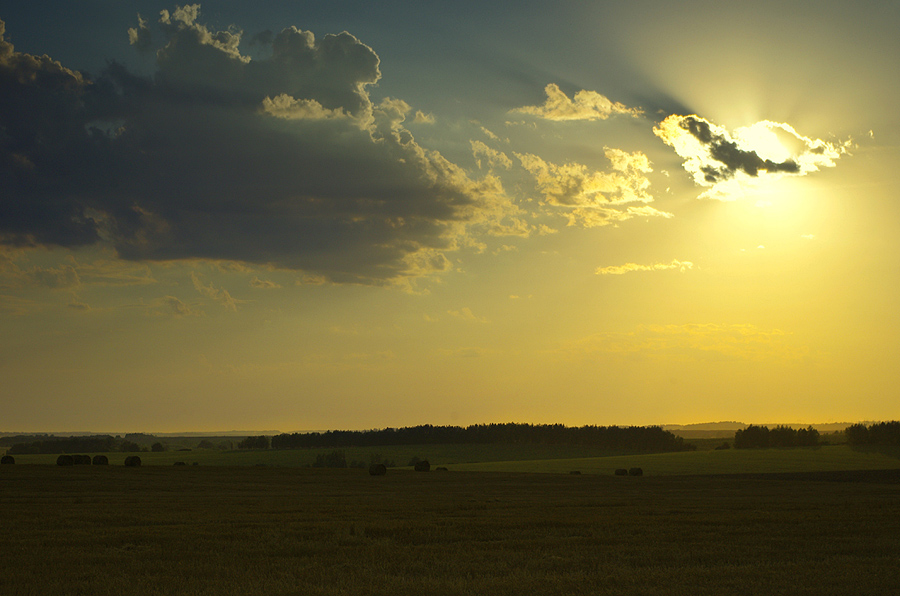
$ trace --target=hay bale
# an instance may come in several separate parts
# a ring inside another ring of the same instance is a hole
[[[439,467],[435,468],[435,471],[440,472],[447,472],[448,470],[448,468],[444,467]]]
[[[72,456],[74,461],[74,465],[91,465],[91,458],[89,455],[81,454],[77,454]]]
[[[139,456],[132,455],[125,458],[124,465],[131,467],[137,467],[141,466],[141,460]]]
[[[615,475],[620,476],[627,476],[628,474],[628,470],[626,469],[616,469],[614,473]]]
[[[383,464],[373,464],[369,466],[369,474],[373,476],[382,476],[386,475],[387,467]]]
[[[109,465],[108,457],[105,455],[95,455],[92,460],[92,465]]]
[[[578,470],[574,470],[569,472],[570,475],[579,475],[582,473]]]
[[[430,465],[429,461],[425,460],[420,460],[422,461],[417,462],[414,466],[415,471],[426,472],[430,471]]]
[[[637,467],[633,467],[628,470],[628,474],[631,476],[642,476],[643,474],[642,468]]]
[[[58,456],[57,461],[57,466],[72,466],[75,464],[74,459],[72,455],[63,454]]]
[[[186,462],[182,461],[177,461],[172,465],[179,466],[185,466],[187,465]]]
[[[15,462],[14,457],[10,455],[4,455],[0,460],[0,464],[14,464]]]

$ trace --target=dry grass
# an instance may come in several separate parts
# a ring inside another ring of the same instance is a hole
[[[0,594],[167,595],[408,595],[635,594],[649,595],[760,594],[896,594],[900,585],[900,480],[898,473],[623,478],[610,476],[389,471],[386,477],[372,477],[364,470],[320,470],[288,468],[170,467],[92,467],[16,466],[0,468]]]

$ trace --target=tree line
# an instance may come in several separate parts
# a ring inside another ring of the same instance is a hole
[[[55,437],[48,437],[42,440],[27,442],[15,443],[6,452],[11,455],[24,454],[63,454],[80,453],[133,452],[139,452],[145,450],[136,442],[107,435],[93,435],[89,436]]]
[[[791,427],[781,425],[771,429],[765,426],[751,425],[744,429],[740,429],[735,432],[734,443],[735,448],[780,448],[818,446],[819,444],[820,432],[811,426],[805,429],[795,429]]]
[[[570,427],[560,424],[544,424],[505,423],[472,425],[467,427],[422,425],[410,427],[355,431],[336,430],[320,432],[280,434],[272,437],[270,444],[273,449],[321,448],[334,447],[368,447],[402,445],[451,444],[487,444],[492,443],[521,444],[590,445],[610,449],[661,452],[691,450],[693,446],[685,444],[682,438],[657,426],[644,427],[594,426]]]
[[[873,445],[900,446],[900,421],[878,422],[868,426],[862,423],[851,425],[845,429],[845,434],[850,445]]]

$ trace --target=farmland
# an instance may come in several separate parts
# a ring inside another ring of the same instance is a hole
[[[555,460],[560,469],[580,469],[583,474],[554,473],[548,460],[495,463],[496,468],[528,467],[541,473],[462,470],[476,463],[448,464],[449,472],[420,473],[397,468],[380,478],[358,469],[316,469],[247,460],[247,465],[215,465],[212,458],[195,466],[173,466],[164,460],[175,453],[148,453],[141,468],[127,468],[111,456],[111,466],[9,465],[0,469],[0,594],[233,595],[304,595],[615,594],[695,595],[733,593],[844,595],[853,593],[894,594],[900,583],[900,464],[889,454],[832,446],[816,450],[710,451],[671,454],[672,461],[651,454]],[[734,466],[789,467],[819,457],[821,470],[855,459],[855,471],[686,475],[678,466],[696,465],[701,457],[723,458],[707,468],[726,472]],[[616,477],[603,470],[620,464],[645,466],[644,477]],[[249,454],[209,452],[223,458]],[[201,451],[185,454],[201,460]]]
[[[418,445],[342,449],[348,462],[361,462],[367,465],[374,458],[394,463],[396,467],[405,467],[413,457],[429,460],[434,467],[442,466],[454,471],[531,472],[562,473],[577,470],[585,474],[612,474],[616,468],[641,467],[646,475],[681,475],[887,469],[900,467],[900,450],[893,448],[870,448],[854,447],[844,444],[807,448],[748,450],[702,448],[695,451],[668,453],[616,452],[585,446],[547,445]],[[191,451],[144,452],[139,454],[144,466],[171,465],[178,461],[205,466],[246,466],[307,467],[315,461],[317,455],[329,453],[333,449],[255,450],[224,451],[199,449]],[[57,455],[15,455],[18,464],[55,464]],[[127,453],[108,453],[109,460],[112,465],[121,465]]]

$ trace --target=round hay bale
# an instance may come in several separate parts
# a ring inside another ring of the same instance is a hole
[[[92,465],[109,465],[108,457],[105,455],[95,455],[92,460]]]
[[[569,472],[570,475],[581,475],[581,472],[578,470],[574,470]]]
[[[124,465],[131,467],[137,467],[141,466],[141,460],[139,456],[132,455],[125,458]]]
[[[186,462],[182,461],[177,461],[172,465],[179,466],[185,466],[187,465]]]
[[[369,474],[373,476],[382,476],[386,475],[387,469],[385,465],[380,463],[378,464],[373,464],[369,466]]]
[[[74,459],[72,455],[63,454],[58,456],[57,461],[57,466],[72,466],[75,464]]]
[[[0,460],[0,464],[14,464],[15,460],[13,456],[9,455],[4,455]]]
[[[77,454],[72,456],[74,461],[74,465],[91,465],[91,458],[89,455],[81,454]]]
[[[426,472],[430,471],[430,465],[429,461],[425,460],[420,460],[422,461],[417,462],[414,466],[415,471]]]
[[[447,472],[448,470],[448,468],[444,467],[439,467],[435,468],[435,471],[440,472]]]
[[[633,467],[628,470],[628,474],[631,476],[642,476],[643,474],[642,468],[637,467]]]
[[[620,476],[627,476],[628,474],[628,470],[626,469],[616,469],[614,473],[615,475]]]

